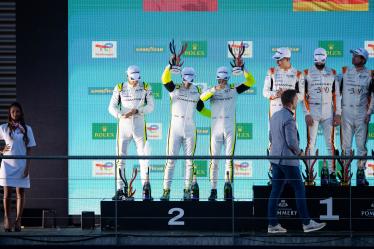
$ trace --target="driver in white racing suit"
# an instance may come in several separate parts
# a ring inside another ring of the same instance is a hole
[[[133,65],[127,68],[127,82],[117,84],[114,89],[108,109],[109,113],[118,120],[117,143],[117,153],[119,156],[123,156],[127,155],[128,146],[133,139],[136,146],[138,156],[146,155],[147,145],[146,125],[144,115],[152,112],[154,108],[154,101],[150,85],[147,83],[142,81],[139,67]],[[149,164],[148,160],[139,160],[142,186],[144,185],[148,170]],[[123,183],[119,177],[117,177],[117,191],[113,199],[122,199],[123,197],[127,197],[127,193],[124,193],[123,188]],[[125,160],[118,160],[118,166],[125,175]]]
[[[356,48],[358,49],[351,50],[353,67],[348,68],[344,66],[341,78],[340,86],[342,97],[342,118],[341,133],[342,149],[345,154],[349,155],[352,148],[352,144],[353,136],[355,136],[358,156],[367,156],[367,150],[366,146],[368,135],[368,125],[373,109],[374,102],[373,99],[373,72],[367,69],[365,65],[368,59],[368,52],[363,48]],[[356,180],[357,186],[367,186],[369,184],[365,176],[366,160],[358,160],[357,165],[357,171]]]
[[[201,88],[193,84],[196,75],[195,70],[191,67],[186,67],[181,71],[182,80],[182,84],[175,84],[172,80],[171,75],[170,64],[165,69],[162,76],[162,82],[167,91],[169,91],[171,104],[171,120],[168,134],[167,147],[167,155],[171,156],[175,156],[179,154],[180,147],[182,146],[186,156],[193,156],[195,152],[197,135],[196,135],[195,114],[196,110],[206,117],[210,117],[210,111],[204,107],[204,103],[200,100]],[[175,166],[175,160],[169,159],[166,163],[164,175],[163,194],[160,200],[163,201],[168,201],[170,197],[170,189]],[[193,160],[186,160],[184,188],[183,200],[190,200],[190,189],[192,180]]]
[[[245,78],[245,82],[238,85],[227,83],[230,78],[229,70],[225,67],[219,67],[216,74],[216,78],[218,82],[216,86],[209,89],[201,95],[201,100],[205,101],[210,100],[211,112],[211,130],[210,155],[215,156],[221,155],[220,154],[223,144],[225,148],[225,155],[230,156],[234,155],[236,139],[236,97],[247,90],[255,84],[255,80],[251,73],[244,69],[243,72]],[[212,159],[210,163],[209,174],[210,172],[211,193],[208,199],[210,201],[215,201],[217,197],[218,163],[220,162],[216,159]],[[227,159],[225,166],[225,172],[229,172],[229,178],[232,183],[233,179],[233,160]]]
[[[341,100],[339,82],[335,70],[326,66],[327,52],[322,48],[317,48],[314,52],[314,65],[308,69],[304,70],[305,86],[305,93],[303,109],[307,126],[307,148],[306,150],[308,155],[315,155],[315,146],[319,124],[323,129],[323,134],[329,155],[333,156],[335,152],[334,140],[335,134],[334,127],[341,124]],[[329,185],[337,185],[334,160],[329,160],[328,164],[329,172]]]

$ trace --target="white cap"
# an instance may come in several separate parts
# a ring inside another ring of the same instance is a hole
[[[195,70],[191,67],[187,67],[183,68],[183,69],[181,73],[182,79],[185,83],[186,82],[192,83],[194,80],[196,75],[195,74]]]
[[[353,49],[349,51],[354,55],[359,55],[364,57],[367,62],[369,55],[369,54],[367,50],[363,48],[355,48],[357,49]]]
[[[327,53],[325,49],[323,48],[318,48],[314,50],[314,60],[315,64],[316,62],[325,63],[327,58]]]
[[[224,67],[220,67],[217,69],[216,76],[217,81],[218,79],[229,80],[230,78],[229,72],[227,68],[223,66]]]
[[[283,59],[284,58],[291,58],[291,52],[289,48],[283,47],[281,47],[277,49],[275,54],[274,54],[272,58],[278,61],[279,60]]]
[[[127,76],[131,78],[133,80],[139,80],[141,78],[140,74],[140,70],[138,66],[134,65],[132,65],[128,67],[127,72]]]

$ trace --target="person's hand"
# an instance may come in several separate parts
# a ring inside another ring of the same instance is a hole
[[[281,97],[282,93],[283,95],[284,90],[281,88],[279,88],[276,92],[276,97]]]
[[[133,109],[127,113],[125,114],[124,115],[125,118],[129,118],[130,117],[138,112],[138,110],[134,108],[135,109]]]
[[[225,85],[223,84],[219,84],[215,86],[215,90],[221,90],[225,88]]]
[[[314,121],[313,122],[313,117],[312,119],[311,115],[306,115],[305,117],[305,121],[307,125],[308,126],[312,126]]]
[[[365,117],[365,120],[364,120],[366,124],[370,122],[371,115],[367,114]]]
[[[301,152],[300,151],[299,156],[305,156],[305,153],[302,149]]]
[[[26,167],[24,171],[23,176],[25,179],[29,174],[29,165],[27,164],[26,163]]]
[[[341,123],[341,115],[335,115],[333,119],[333,126],[339,126]]]
[[[10,145],[7,144],[3,149],[1,152],[1,154],[5,154],[3,153],[10,151],[11,148]]]

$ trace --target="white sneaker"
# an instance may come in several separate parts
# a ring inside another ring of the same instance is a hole
[[[279,224],[278,224],[274,226],[270,225],[268,225],[268,233],[274,233],[272,234],[279,233],[285,233],[288,231],[284,228]]]
[[[319,230],[325,227],[326,225],[326,223],[322,222],[323,223],[319,223],[313,220],[310,220],[310,223],[307,225],[303,225],[303,228],[304,232],[311,232]]]

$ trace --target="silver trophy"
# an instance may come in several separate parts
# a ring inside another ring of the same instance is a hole
[[[245,51],[245,47],[243,42],[241,42],[237,53],[235,53],[232,46],[234,45],[234,41],[231,45],[229,43],[228,46],[229,51],[233,57],[233,62],[230,62],[230,63],[232,67],[232,74],[236,76],[240,75],[243,73],[244,67],[244,63],[242,57]]]
[[[170,51],[172,54],[169,60],[170,68],[172,73],[175,74],[180,74],[181,70],[181,68],[184,62],[182,60],[181,62],[181,57],[185,52],[187,48],[187,43],[183,44],[181,49],[179,53],[177,55],[176,51],[176,47],[173,39],[169,44],[169,47]]]

